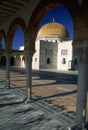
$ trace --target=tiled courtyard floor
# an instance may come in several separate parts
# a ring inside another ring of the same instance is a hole
[[[44,75],[37,72],[33,73],[32,80],[32,102],[27,104],[22,101],[25,97],[25,78],[26,80],[25,75],[22,71],[18,72],[12,72],[11,70],[11,82],[12,88],[10,89],[4,90],[5,84],[6,83],[2,81],[5,80],[5,72],[4,70],[0,70],[0,96],[0,130],[66,130],[68,126],[73,125],[75,122],[76,103],[77,87],[77,81],[75,77],[68,76],[58,75],[57,74],[53,77],[52,72],[49,76],[49,73]],[[87,120],[88,118],[88,113],[87,115]],[[73,82],[72,78],[74,78]]]

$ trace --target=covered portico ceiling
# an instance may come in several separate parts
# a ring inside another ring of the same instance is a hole
[[[30,0],[0,0],[0,28],[2,25],[3,24],[6,22],[20,10],[24,8],[28,3]]]

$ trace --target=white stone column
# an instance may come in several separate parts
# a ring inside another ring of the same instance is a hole
[[[31,100],[32,84],[32,59],[34,52],[29,50],[27,50],[25,51],[26,61],[26,88],[27,96],[26,94],[27,98],[25,102],[30,102]]]
[[[6,55],[6,89],[10,88],[10,55],[12,54],[8,53]]]
[[[22,60],[23,56],[21,54],[20,57],[20,66],[22,69],[23,65]]]
[[[76,121],[76,127],[80,129],[81,130],[82,130],[85,124],[86,120],[86,114],[87,100],[87,95],[88,81],[88,48],[86,46],[82,46],[84,47],[77,49],[79,56],[79,62],[78,69],[79,67],[78,80],[78,85],[77,100],[77,106]]]

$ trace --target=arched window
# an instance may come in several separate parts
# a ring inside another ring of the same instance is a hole
[[[50,62],[50,58],[47,58],[47,64],[50,64],[51,60]]]
[[[63,58],[62,60],[62,64],[66,64],[66,58]]]

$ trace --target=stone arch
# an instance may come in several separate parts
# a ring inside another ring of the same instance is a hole
[[[4,30],[2,28],[0,31],[0,43],[2,39],[4,36],[5,42],[5,47],[6,45],[6,35]]]
[[[80,7],[78,2],[74,0],[67,0],[69,1],[63,0],[64,1],[60,0],[42,0],[44,1],[40,0],[39,4],[37,6],[32,14],[32,15],[29,21],[28,28],[29,41],[30,45],[29,43],[29,48],[33,49],[35,48],[35,44],[34,46],[35,42],[37,29],[40,22],[44,15],[53,8],[58,6],[61,5],[65,6],[69,11],[72,17],[72,18],[77,17],[75,16],[79,14],[79,9]]]
[[[11,24],[8,31],[7,35],[7,39],[5,40],[7,40],[7,44],[6,48],[7,50],[11,50],[12,46],[12,42],[16,29],[20,26],[21,26],[24,32],[24,39],[26,39],[26,25],[23,19],[19,17],[15,19],[14,19]],[[8,47],[9,47],[9,48],[8,49]]]

